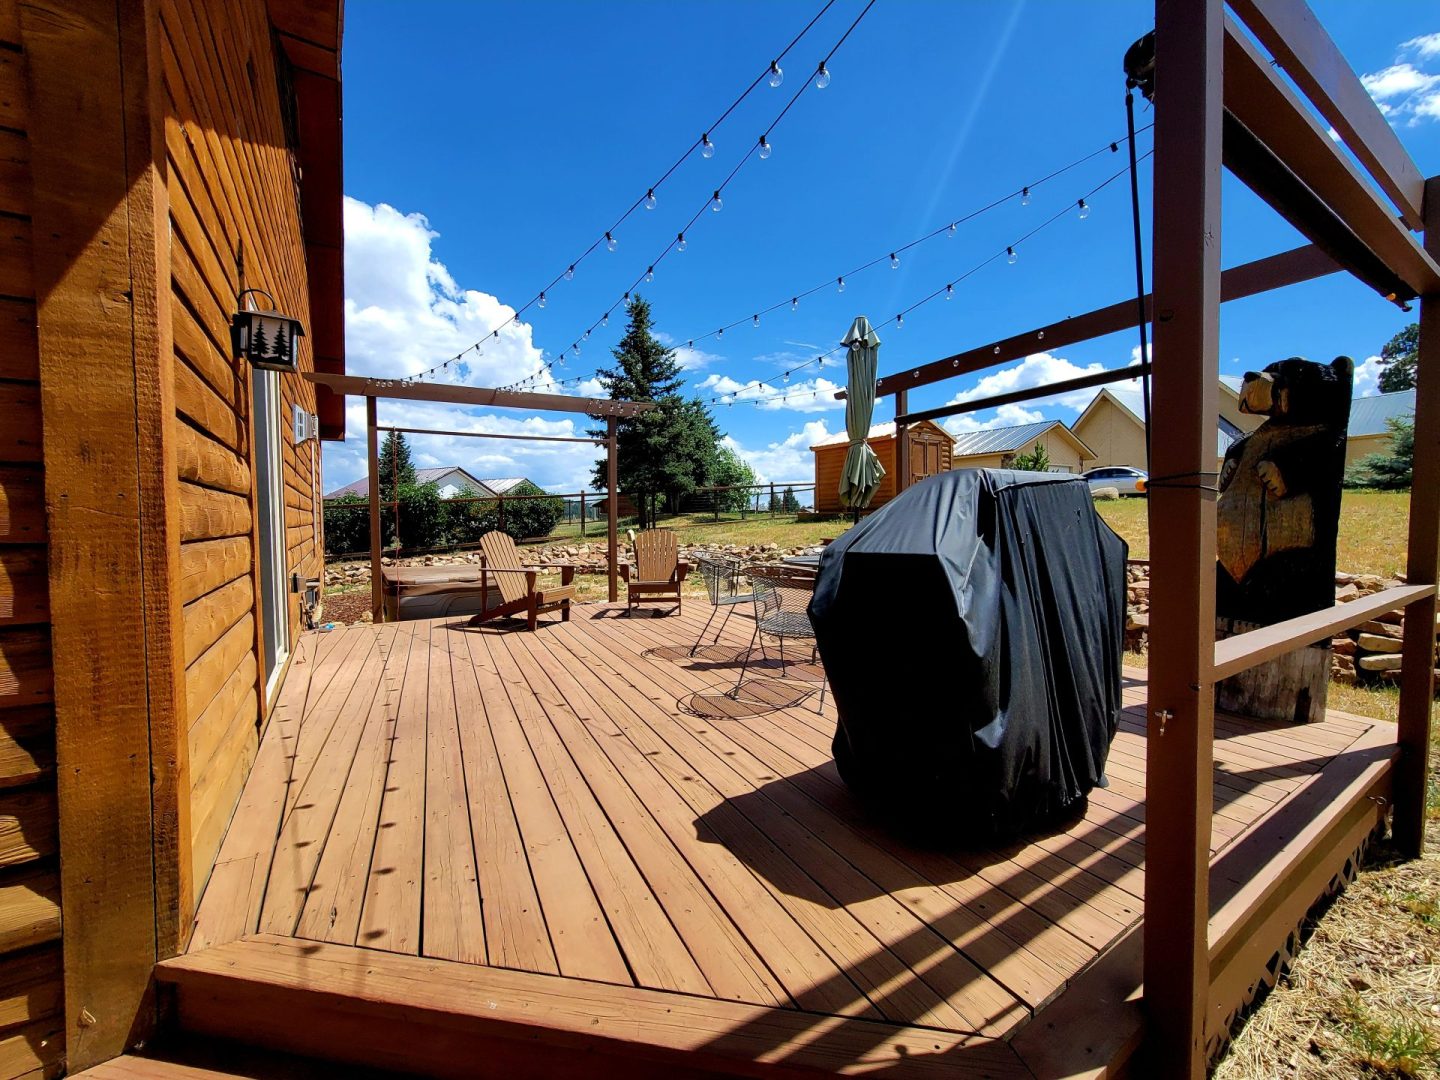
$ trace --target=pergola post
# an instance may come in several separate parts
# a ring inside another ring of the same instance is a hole
[[[370,566],[372,601],[372,619],[374,623],[381,623],[384,617],[383,584],[381,577],[381,538],[377,414],[377,399],[373,396],[366,396],[367,437],[368,497],[369,504]]]
[[[896,472],[895,487],[897,495],[908,487],[911,479],[908,429],[908,424],[902,419],[908,412],[908,390],[902,389],[895,393],[895,414],[896,418],[895,451],[896,456],[895,465]]]
[[[606,419],[607,479],[608,494],[607,505],[608,598],[611,603],[618,602],[618,497],[617,419],[613,414]]]
[[[1213,484],[1217,416],[1223,17],[1223,0],[1156,0],[1156,106],[1153,225],[1154,416],[1164,421],[1154,425],[1149,499],[1152,599],[1147,732],[1144,1002],[1148,1018],[1147,1075],[1200,1080],[1205,1070],[1205,1022],[1210,984],[1208,939],[1209,853],[1213,794],[1215,515]]]
[[[1406,606],[1397,739],[1401,750],[1394,787],[1393,839],[1403,855],[1414,858],[1423,853],[1426,825],[1426,774],[1430,748],[1434,679],[1436,597],[1432,594]],[[1410,584],[1436,584],[1440,550],[1440,295],[1421,298],[1414,426],[1415,448],[1411,491],[1406,582]],[[1440,260],[1440,176],[1426,182],[1424,204],[1425,250]]]

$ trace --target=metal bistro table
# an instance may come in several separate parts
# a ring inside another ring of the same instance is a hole
[[[821,555],[817,554],[791,555],[781,560],[782,564],[802,568],[806,568],[818,573]]]

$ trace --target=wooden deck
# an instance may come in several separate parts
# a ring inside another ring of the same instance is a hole
[[[672,1076],[676,1065],[749,1074],[775,1068],[1025,1077],[1067,1040],[1044,1033],[1076,1008],[1076,978],[1103,979],[1121,1009],[1144,891],[1144,682],[1128,680],[1127,709],[1109,763],[1110,788],[1093,792],[1087,816],[1067,830],[1004,849],[940,852],[907,846],[865,818],[830,761],[834,706],[815,712],[818,669],[792,668],[788,683],[757,683],[754,705],[740,707],[718,694],[733,685],[751,624],[736,616],[719,644],[685,655],[709,610],[692,602],[682,615],[623,617],[624,606],[579,606],[571,622],[544,621],[535,634],[438,619],[305,635],[202,902],[189,955],[161,966],[160,979],[177,984],[183,1025],[313,1054],[301,1016],[306,994],[322,989],[378,1008],[399,999],[434,1022],[492,1025],[525,1045],[530,1070],[552,1053],[633,1054]],[[1333,714],[1322,725],[1271,727],[1232,718],[1217,719],[1214,848],[1218,918],[1248,877],[1225,861],[1268,827],[1283,844],[1343,806],[1361,809],[1389,769],[1388,732],[1365,720]],[[359,1025],[342,1036],[339,1013],[318,1026],[366,1063],[444,1071]],[[1086,1051],[1101,1064],[1133,1048],[1133,1007]],[[245,999],[239,981],[266,988],[264,998]],[[1264,852],[1230,859],[1253,869]]]

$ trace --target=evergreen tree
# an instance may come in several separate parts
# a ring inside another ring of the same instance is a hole
[[[410,456],[410,449],[402,432],[389,431],[379,451],[378,471],[381,499],[394,499],[399,487],[416,485],[416,472]]]
[[[799,501],[791,487],[785,487],[782,498],[782,511],[789,513],[797,512],[801,509]]]
[[[1045,472],[1049,470],[1051,462],[1047,448],[1038,442],[1030,452],[1013,455],[1010,462],[1004,467],[1022,471]]]
[[[250,348],[250,355],[255,358],[264,359],[268,355],[270,347],[268,340],[265,334],[263,323],[257,320],[254,325],[254,330]]]
[[[673,511],[681,496],[708,482],[719,434],[707,409],[699,400],[685,400],[680,392],[684,380],[674,354],[653,337],[649,304],[637,295],[626,306],[629,322],[625,335],[613,351],[616,366],[597,370],[597,377],[612,400],[654,402],[658,407],[617,424],[617,468],[620,491],[630,496],[636,507],[642,529],[654,524],[656,503],[663,497]],[[595,464],[594,485],[598,491],[606,485],[606,463],[603,458]],[[591,430],[591,435],[604,436],[604,428]]]
[[[1419,338],[1418,322],[1411,324],[1392,337],[1381,350],[1380,361],[1383,368],[1378,380],[1378,388],[1383,394],[1415,388],[1416,384]]]
[[[287,359],[289,355],[289,342],[286,325],[282,322],[277,330],[275,339],[272,345],[272,352],[276,359],[282,361]]]
[[[1389,452],[1369,455],[1359,461],[1345,476],[1346,486],[1386,489],[1407,489],[1412,485],[1414,445],[1414,419],[1393,417],[1387,420],[1390,436]]]

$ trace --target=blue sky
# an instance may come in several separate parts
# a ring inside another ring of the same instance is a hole
[[[346,7],[344,70],[348,364],[352,374],[408,375],[441,362],[502,324],[609,226],[820,9],[822,0],[774,2],[514,2],[406,4],[351,1]],[[1116,139],[1124,132],[1122,54],[1154,19],[1151,2],[1000,3],[879,0],[830,62],[831,85],[806,90],[772,133],[773,156],[750,159],[725,189],[723,211],[703,214],[641,292],[651,301],[658,329],[679,346],[933,230]],[[1008,245],[1124,167],[1123,155],[1105,153],[1035,190],[1029,207],[1015,200],[874,268],[782,310],[681,351],[694,392],[711,399],[832,349],[857,313],[881,323]],[[859,13],[865,0],[838,0],[786,59],[780,88],[762,83],[713,135],[715,157],[691,156],[659,190],[656,209],[636,211],[617,232],[617,251],[599,250],[467,364],[443,377],[488,386],[534,374],[581,336],[685,225]],[[881,373],[914,365],[1133,295],[1128,196],[1124,177],[1093,197],[1087,221],[1070,212],[1020,247],[1016,264],[996,260],[938,299],[882,330]],[[1410,319],[1357,283],[1339,276],[1224,307],[1221,371],[1234,374],[1288,355],[1354,355],[1368,387],[1379,347]],[[1422,172],[1440,173],[1440,35],[1440,13],[1432,2],[1388,2],[1380,19],[1370,4],[1316,1],[1313,6],[1353,66],[1366,75]],[[718,424],[767,479],[808,479],[811,443],[843,426],[843,412],[814,388],[813,364],[755,404],[717,405]],[[574,445],[418,437],[412,441],[421,464],[461,464],[484,476],[524,474],[553,489],[578,490],[592,453]],[[1124,333],[913,393],[912,408],[1130,362],[1136,337]],[[1229,177],[1224,190],[1224,265],[1234,265],[1302,242],[1286,224]],[[586,419],[389,404],[381,422],[532,434],[574,434]],[[349,442],[326,445],[326,487],[335,488],[363,471],[363,410],[352,400]],[[618,316],[552,371],[562,381],[593,372],[624,329]],[[1049,417],[1072,420],[1083,401],[1068,400],[965,419],[967,426]],[[1141,165],[1148,250],[1148,162]],[[843,383],[840,363],[817,374]]]

